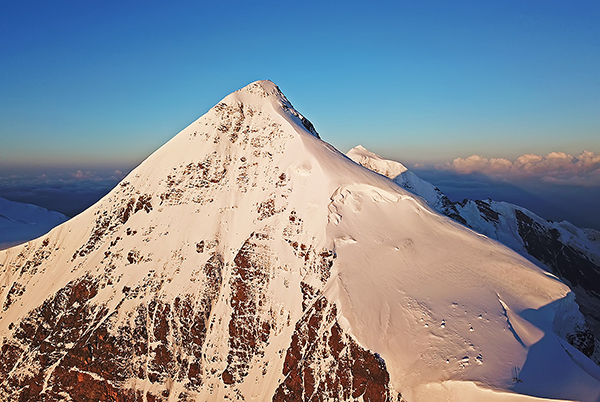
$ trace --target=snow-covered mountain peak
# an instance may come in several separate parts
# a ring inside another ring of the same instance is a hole
[[[405,166],[399,162],[382,158],[382,157],[368,150],[360,144],[347,152],[347,156],[349,157],[357,163],[389,178],[393,179],[408,169]]]
[[[299,123],[308,131],[317,137],[319,136],[312,123],[298,112],[292,105],[276,84],[269,80],[258,80],[234,92],[223,99],[222,103],[231,106],[235,104],[251,106],[255,108],[261,108],[268,105],[279,113],[282,112],[290,117],[294,122]]]
[[[234,92],[227,96],[225,99],[233,98],[246,95],[253,96],[263,99],[269,98],[274,99],[280,102],[284,102],[289,103],[287,99],[276,84],[270,80],[257,80]]]
[[[258,106],[262,104],[280,104],[289,103],[276,84],[269,80],[260,80],[251,83],[240,89],[226,96],[220,103],[224,103],[230,105],[238,102],[250,105]]]
[[[104,198],[82,214],[27,245],[0,252],[0,398],[56,401],[98,399],[185,401],[240,400],[254,401],[337,400],[387,401],[485,400],[491,394],[499,400],[531,400],[509,393],[588,400],[598,399],[598,382],[583,356],[552,331],[555,323],[579,318],[569,288],[501,245],[471,231],[432,210],[426,203],[381,175],[357,165],[320,139],[272,82],[260,81],[233,93],[151,155]],[[523,367],[522,379],[511,371]]]
[[[386,159],[368,150],[361,145],[359,145],[347,152],[347,156],[358,164],[385,176],[391,179],[396,183],[413,194],[423,198],[430,206],[439,211],[449,207],[451,208],[451,202],[441,191],[430,183],[421,179],[399,162],[392,160]]]

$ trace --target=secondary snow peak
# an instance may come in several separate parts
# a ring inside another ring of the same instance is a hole
[[[347,156],[359,164],[385,176],[391,179],[393,179],[408,169],[405,166],[399,162],[385,159],[367,149],[361,145],[359,145],[348,151]]]

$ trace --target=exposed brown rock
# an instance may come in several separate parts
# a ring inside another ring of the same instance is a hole
[[[126,206],[121,209],[120,215],[121,223],[126,223],[131,215],[132,214],[135,203],[135,199],[131,198],[128,202]]]
[[[209,316],[220,290],[223,264],[221,257],[214,252],[202,269],[205,286],[199,297],[189,294],[178,297],[171,303],[153,298],[148,304],[142,303],[132,312],[126,314],[131,318],[118,322],[120,304],[111,312],[103,305],[93,304],[98,290],[98,282],[90,277],[84,277],[70,283],[23,319],[14,331],[14,342],[3,339],[0,351],[0,397],[5,400],[44,401],[72,400],[77,401],[141,401],[143,394],[124,388],[124,382],[132,378],[147,379],[163,386],[169,378],[184,382],[192,391],[201,385],[202,368],[200,364]],[[126,286],[117,292],[123,298],[134,299],[141,291]],[[27,375],[15,375],[14,368],[30,367]],[[148,395],[147,400],[167,400],[165,395]],[[47,388],[42,389],[46,377]],[[181,395],[180,400],[186,400],[187,396]]]
[[[13,301],[13,299],[22,296],[25,290],[25,286],[24,286],[17,282],[14,282],[8,292],[3,306],[3,310],[5,311],[9,308]]]
[[[253,235],[244,244],[236,255],[232,272],[230,304],[233,310],[229,324],[229,342],[230,350],[227,357],[228,366],[222,374],[222,381],[227,384],[240,383],[248,373],[252,357],[256,355],[262,355],[264,347],[268,341],[271,329],[270,324],[260,318],[260,311],[265,308],[261,300],[264,296],[264,292],[268,284],[270,268],[264,263],[269,251],[256,244],[254,239],[262,237]]]
[[[135,208],[134,213],[139,211],[143,209],[144,210],[148,213],[152,210],[151,200],[152,196],[150,195],[144,194],[139,197],[136,204]]]
[[[108,211],[98,212],[94,226],[88,239],[72,256],[72,260],[78,257],[83,257],[99,247],[98,246],[104,242],[104,239],[111,235],[129,220],[131,216],[139,211],[144,210],[148,213],[152,210],[151,200],[152,196],[145,194],[138,197],[131,196],[127,202],[123,201],[115,206],[113,211]],[[114,247],[121,237],[117,237],[111,241],[110,247]],[[123,189],[128,194],[134,191],[131,186],[128,186]],[[135,233],[128,229],[126,234],[131,235]]]
[[[352,337],[344,333],[336,320],[336,306],[329,303],[325,297],[320,296],[296,325],[291,344],[287,351],[283,368],[284,380],[273,395],[273,401],[299,401],[348,400],[362,397],[366,402],[390,401],[389,375],[384,362],[378,355],[359,346]],[[303,289],[310,289],[304,284]]]
[[[259,216],[258,220],[263,220],[268,218],[274,215],[280,211],[276,211],[275,206],[275,200],[273,199],[269,199],[265,201],[264,201],[259,204],[258,209]]]

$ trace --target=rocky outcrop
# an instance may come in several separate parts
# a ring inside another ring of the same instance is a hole
[[[273,402],[294,401],[354,400],[362,397],[365,402],[380,402],[392,400],[388,374],[384,360],[378,355],[359,346],[354,339],[344,332],[337,321],[337,312],[335,304],[331,304],[324,296],[317,298],[296,325],[291,344],[287,351],[283,369],[284,379],[273,397]]]

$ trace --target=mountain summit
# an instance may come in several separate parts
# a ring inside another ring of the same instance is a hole
[[[594,401],[600,396],[599,368],[561,337],[582,319],[570,288],[505,247],[458,224],[432,210],[424,201],[382,176],[355,163],[321,140],[311,123],[296,111],[274,83],[260,80],[228,96],[149,157],[96,205],[35,241],[0,252],[1,293],[0,336],[0,394],[4,400],[147,401],[265,400],[282,401],[314,400],[415,401],[576,399]]]

